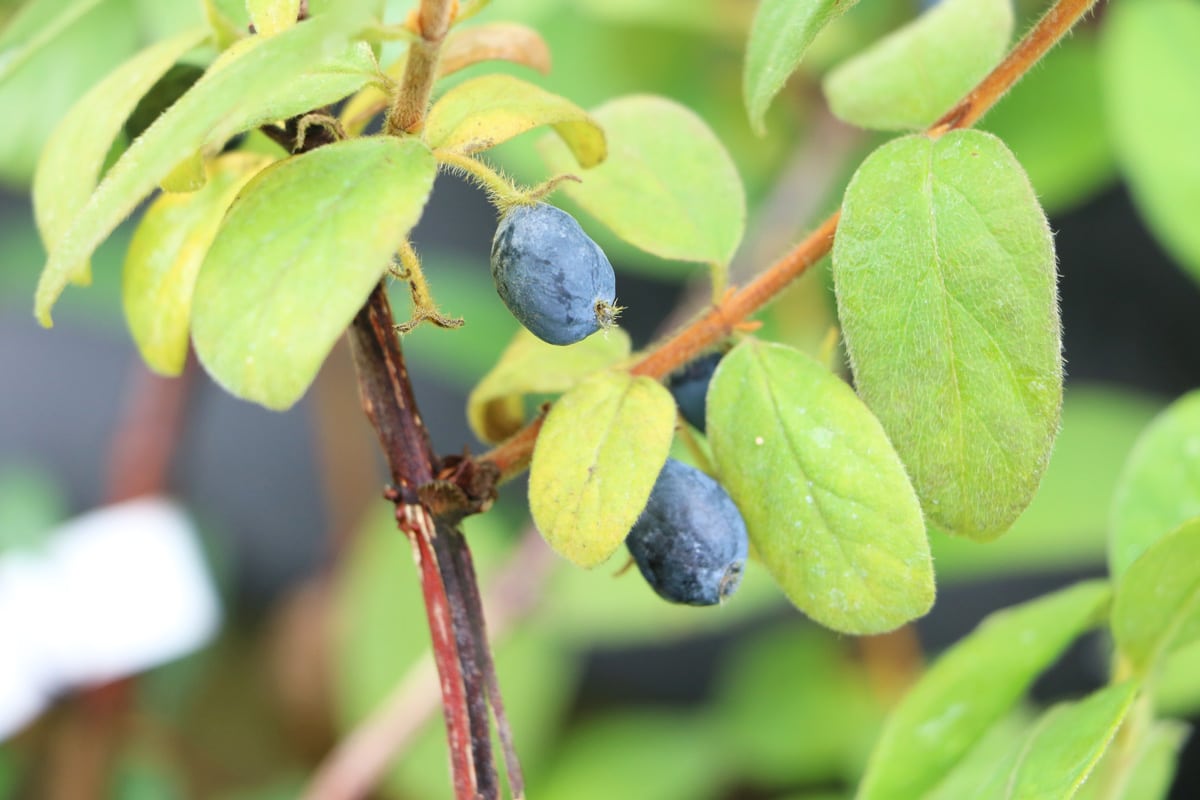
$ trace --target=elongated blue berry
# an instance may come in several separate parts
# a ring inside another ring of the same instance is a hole
[[[748,552],[748,536],[742,516],[733,501],[719,484],[699,470],[673,459],[668,459],[657,479],[646,507],[628,535],[626,543],[644,578],[660,596],[671,602],[693,605],[716,605],[733,594],[740,582]]]
[[[615,317],[615,274],[604,252],[587,235],[572,216],[552,205],[538,204],[531,206],[517,206],[508,211],[498,225],[491,252],[491,269],[499,295],[512,314],[531,332],[548,343],[559,345],[572,344],[611,324]]]

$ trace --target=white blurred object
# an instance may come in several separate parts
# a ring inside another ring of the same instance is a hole
[[[219,603],[202,555],[192,521],[175,502],[150,496],[92,511],[59,527],[42,550],[0,554],[0,711],[0,740],[17,731],[55,695],[73,687],[105,682],[175,659],[200,647],[216,633],[220,619]]]

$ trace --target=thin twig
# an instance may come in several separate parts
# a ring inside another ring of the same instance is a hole
[[[631,369],[632,373],[661,379],[731,334],[736,326],[760,310],[794,280],[830,252],[841,212],[836,211],[802,241],[748,284],[647,352]],[[968,127],[985,114],[1016,81],[1065,35],[1096,0],[1059,0],[991,73],[987,76],[946,115],[928,129],[927,135],[937,137],[951,130]],[[503,481],[515,477],[527,467],[545,415],[534,420],[503,443],[478,459],[496,465]]]

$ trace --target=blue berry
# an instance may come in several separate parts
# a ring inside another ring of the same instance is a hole
[[[733,594],[740,582],[748,552],[748,536],[742,516],[733,501],[719,484],[699,470],[673,459],[668,459],[657,479],[646,507],[628,535],[626,543],[644,578],[661,597],[672,602],[698,606],[718,604]]]
[[[492,246],[491,267],[498,294],[510,311],[530,332],[549,343],[557,345],[572,344],[611,324],[616,316],[614,271],[603,251],[590,239],[571,215],[546,203],[532,206],[517,206],[508,211],[499,223]]]
[[[712,352],[697,358],[669,376],[667,384],[685,420],[702,433],[706,432],[706,397],[708,388],[717,365],[723,356],[724,352]]]

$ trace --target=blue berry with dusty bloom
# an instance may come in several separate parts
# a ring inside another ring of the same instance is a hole
[[[494,238],[491,254],[491,268],[498,294],[513,315],[532,333],[546,342],[557,345],[572,344],[613,323],[617,312],[614,270],[603,251],[583,230],[571,215],[553,206],[541,204],[514,206],[501,219]]]
[[[660,596],[671,602],[699,606],[719,604],[734,593],[740,583],[748,553],[748,535],[742,516],[731,498],[717,482],[699,470],[674,459],[668,459],[657,479],[646,506],[627,538],[626,544],[645,579]]]

